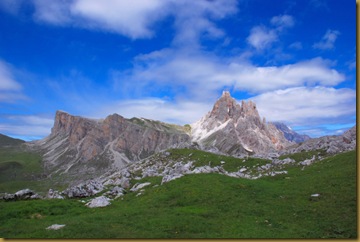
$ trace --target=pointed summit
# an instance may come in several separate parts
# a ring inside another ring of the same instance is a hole
[[[231,97],[230,93],[231,92],[227,91],[224,90],[222,94],[222,97]]]
[[[236,118],[239,116],[240,112],[240,105],[238,104],[237,103],[235,99],[231,97],[230,92],[226,91],[223,91],[222,96],[216,101],[210,114],[210,117],[215,118],[217,121],[224,122],[232,118]]]
[[[197,143],[205,149],[217,149],[218,151],[232,155],[236,154],[259,153],[265,153],[270,151],[279,150],[291,144],[286,140],[282,132],[277,130],[275,126],[265,122],[265,119],[261,120],[255,103],[251,101],[242,101],[240,106],[228,91],[223,91],[222,96],[217,100],[212,109],[208,114],[192,125],[192,141]]]

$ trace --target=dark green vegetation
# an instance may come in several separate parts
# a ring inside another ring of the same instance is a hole
[[[225,170],[229,172],[233,172],[237,171],[242,167],[246,167],[250,170],[253,168],[264,165],[271,162],[271,160],[249,157],[241,158],[237,158],[229,156],[215,154],[199,150],[187,149],[173,149],[169,150],[171,154],[170,159],[178,160],[179,158],[186,157],[187,159],[194,160],[194,166],[196,167],[203,166],[207,165],[211,167],[219,166],[221,165],[221,161],[226,162],[222,165]]]
[[[23,147],[21,146],[25,141],[18,139],[16,139],[0,134],[0,193],[5,192],[14,192],[18,190],[28,186],[31,181],[37,179],[35,178],[41,174],[41,160],[40,156],[34,153],[29,152],[25,152]]]
[[[11,238],[353,238],[357,237],[356,155],[355,150],[324,159],[302,170],[300,166],[289,167],[288,174],[262,178],[257,180],[238,179],[216,174],[189,175],[154,188],[153,185],[161,183],[161,178],[154,177],[135,182],[151,181],[152,185],[147,187],[141,196],[129,192],[121,199],[114,200],[109,207],[89,209],[77,200],[44,200],[34,201],[0,202],[0,237]],[[67,225],[58,231],[49,231],[44,228],[56,223]],[[316,193],[320,194],[319,198],[310,196]],[[197,162],[207,162],[213,158],[209,156],[207,160]],[[176,150],[172,150],[172,155],[176,155]]]
[[[325,150],[315,150],[311,151],[303,151],[298,153],[283,155],[279,157],[279,159],[283,159],[288,158],[294,159],[296,161],[302,161],[306,159],[311,159],[314,155],[316,156],[320,156],[324,157],[328,156],[328,155]]]
[[[25,142],[25,141],[18,139],[16,139],[9,137],[5,135],[0,134],[0,147],[8,146],[12,146],[19,145]]]
[[[5,192],[15,192],[21,189],[28,188],[43,191],[45,183],[41,182],[47,177],[43,172],[42,164],[42,160],[40,155],[34,152],[25,151],[24,149],[19,146],[13,147],[0,147],[0,193]]]
[[[140,126],[144,127],[153,128],[158,130],[162,130],[171,133],[183,133],[188,131],[188,129],[186,126],[182,126],[178,125],[165,123],[160,121],[153,120],[141,118],[132,117],[134,118],[129,119],[129,121]]]

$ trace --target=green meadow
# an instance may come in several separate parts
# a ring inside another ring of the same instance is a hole
[[[55,200],[41,200],[6,202],[0,202],[0,237],[9,238],[357,238],[357,174],[356,151],[351,151],[327,158],[303,169],[299,166],[289,166],[287,174],[253,180],[233,178],[218,174],[204,174],[188,175],[161,185],[161,177],[149,177],[137,182],[151,181],[151,185],[145,188],[145,192],[140,197],[130,191],[122,197],[112,201],[110,206],[102,208],[88,208],[79,199]],[[54,231],[45,229],[52,224],[66,224],[64,228]],[[317,197],[312,197],[311,194],[321,194]],[[235,166],[228,159],[229,166]],[[176,150],[172,150],[172,155],[176,155]],[[35,156],[33,162],[37,163]],[[14,161],[20,160],[13,157]],[[202,162],[199,157],[198,162]]]

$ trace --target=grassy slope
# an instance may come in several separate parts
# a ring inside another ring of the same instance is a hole
[[[42,177],[43,173],[41,155],[33,152],[25,151],[19,146],[14,146],[12,147],[0,147],[0,192],[15,192],[21,189],[28,188],[33,189],[37,191],[44,191],[50,188],[45,184],[47,183]]]
[[[92,209],[88,208],[76,200],[52,200],[9,202],[0,202],[0,237],[11,238],[145,238],[348,238],[357,236],[356,215],[356,155],[353,151],[328,158],[302,170],[298,167],[292,167],[287,175],[282,175],[255,180],[237,179],[217,174],[207,174],[189,175],[157,187],[147,187],[143,195],[136,197],[134,193],[126,194],[124,198],[113,201],[110,207]],[[48,231],[44,229],[54,223],[66,224],[66,227],[58,231]],[[153,184],[159,184],[162,179],[154,177],[142,180],[151,180]],[[319,198],[311,199],[310,194],[319,193]]]
[[[25,142],[25,141],[18,139],[12,138],[2,134],[0,134],[0,147],[6,146],[10,146],[19,145]]]

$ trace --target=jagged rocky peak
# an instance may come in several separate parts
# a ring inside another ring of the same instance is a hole
[[[237,103],[235,99],[231,97],[230,93],[228,91],[224,91],[221,97],[216,101],[210,114],[210,117],[215,118],[219,121],[224,122],[231,118],[234,118],[234,116],[238,116],[240,111],[240,105],[238,104]]]
[[[225,122],[230,119],[238,119],[239,117],[252,116],[260,118],[259,114],[256,107],[256,104],[250,100],[246,102],[246,101],[243,100],[240,106],[236,101],[233,97],[232,98],[229,91],[223,91],[222,96],[218,99],[214,105],[212,110],[210,113],[209,118],[214,118],[218,121],[223,122]]]
[[[222,95],[216,102],[212,110],[201,119],[192,125],[192,141],[197,143],[204,149],[211,150],[215,150],[232,155],[252,153],[264,153],[269,151],[282,149],[291,144],[285,138],[282,132],[277,129],[271,124],[266,123],[265,118],[261,120],[255,103],[251,101],[242,101],[240,106],[235,99],[231,97],[230,92],[224,91]]]

